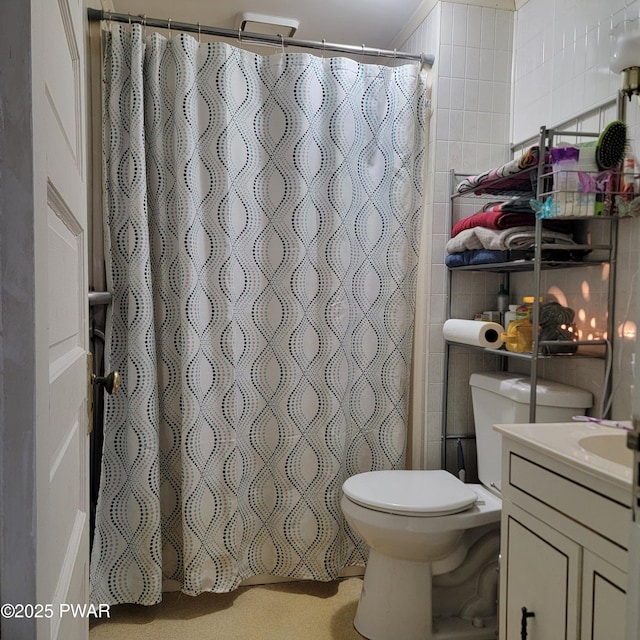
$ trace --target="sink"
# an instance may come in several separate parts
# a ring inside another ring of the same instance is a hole
[[[600,434],[582,437],[578,442],[581,447],[585,450],[611,462],[625,466],[631,467],[633,463],[633,452],[626,447],[627,438],[625,433],[616,432],[609,434]]]

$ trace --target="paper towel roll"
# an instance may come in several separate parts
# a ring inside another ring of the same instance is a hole
[[[504,345],[501,336],[505,329],[498,323],[472,320],[456,319],[449,319],[444,323],[443,330],[443,335],[445,340],[464,344],[497,349]]]

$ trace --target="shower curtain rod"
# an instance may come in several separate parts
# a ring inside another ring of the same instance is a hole
[[[146,16],[133,16],[129,14],[115,13],[98,9],[88,8],[88,18],[92,21],[109,21],[129,23],[135,22],[149,27],[210,35],[249,41],[284,46],[288,45],[305,48],[370,56],[419,61],[423,64],[433,65],[435,58],[434,54],[419,54],[372,48],[364,46],[331,43],[324,41],[318,41],[302,40],[283,36],[254,33],[190,23],[185,23],[167,19],[150,18]]]

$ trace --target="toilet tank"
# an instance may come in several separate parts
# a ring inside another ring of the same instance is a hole
[[[487,487],[501,489],[501,436],[492,428],[495,423],[529,423],[530,378],[512,373],[495,372],[493,373],[475,373],[471,375],[470,380],[475,428],[479,480]],[[536,423],[563,422],[571,422],[572,416],[584,413],[593,403],[593,398],[590,392],[563,384],[538,378],[536,390]]]

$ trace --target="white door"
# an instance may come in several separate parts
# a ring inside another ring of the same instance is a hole
[[[43,249],[39,250],[36,277],[42,291],[40,307],[36,317],[40,324],[38,357],[42,359],[42,400],[49,395],[36,433],[37,479],[37,578],[38,602],[52,602],[54,614],[39,630],[38,637],[64,640],[89,637],[87,614],[64,612],[62,605],[86,605],[88,598],[88,564],[89,556],[87,359],[88,341],[86,116],[84,46],[84,9],[81,0],[33,0],[34,34],[41,46],[34,51],[34,114],[44,130],[35,140],[35,150],[42,163],[36,187],[45,198],[36,211]]]
[[[16,272],[25,283],[22,311],[7,302],[2,306],[4,345],[0,344],[0,353],[8,363],[13,337],[23,344],[25,355],[18,364],[23,380],[11,380],[17,392],[2,391],[6,410],[1,432],[12,437],[12,446],[3,448],[2,505],[2,602],[27,604],[19,618],[9,616],[0,621],[3,639],[72,640],[88,638],[88,617],[78,610],[60,615],[63,605],[87,605],[89,561],[87,361],[88,342],[87,263],[87,208],[84,31],[85,12],[81,0],[32,0],[8,5],[2,29],[4,66],[4,89],[22,104],[22,117],[3,125],[23,130],[24,138],[11,142],[12,132],[2,132],[3,172],[17,171],[23,178],[22,193],[28,205],[16,198],[14,211],[2,210],[2,216],[19,216],[14,222],[25,237],[2,238],[3,266],[7,268],[12,252]],[[2,284],[3,302],[12,285],[11,274],[5,270]],[[10,243],[25,242],[20,252]],[[6,379],[10,372],[6,363],[2,368]],[[9,223],[4,219],[1,230],[7,232]],[[12,69],[23,69],[12,78]],[[4,186],[11,185],[5,173]]]

